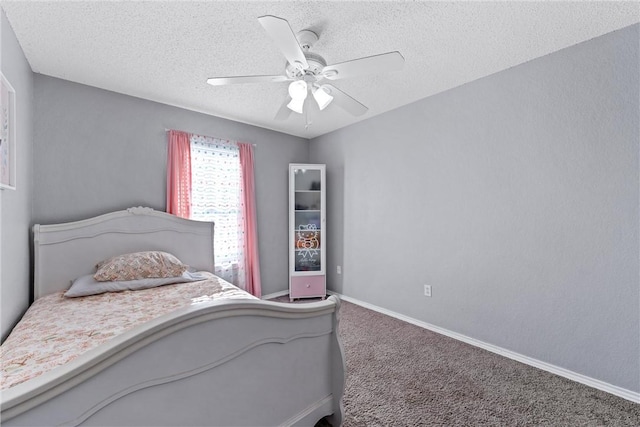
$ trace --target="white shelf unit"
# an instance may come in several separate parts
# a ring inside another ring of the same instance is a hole
[[[325,165],[319,164],[289,164],[289,299],[326,297],[326,204]]]

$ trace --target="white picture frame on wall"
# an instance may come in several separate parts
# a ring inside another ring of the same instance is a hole
[[[16,94],[14,89],[6,78],[3,73],[0,73],[0,189],[16,189]]]

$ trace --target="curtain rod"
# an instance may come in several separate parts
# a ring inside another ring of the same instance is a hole
[[[175,130],[181,132],[187,133],[191,133],[192,132],[188,132],[175,129],[164,128],[164,131],[167,132],[172,131],[170,130]],[[257,144],[254,143],[250,145],[254,146],[252,147],[257,147]],[[201,136],[207,136],[205,135],[198,135]],[[211,138],[215,138],[217,137],[213,137]],[[217,139],[221,139],[223,138],[219,138]],[[206,137],[211,137],[209,136],[208,136]]]

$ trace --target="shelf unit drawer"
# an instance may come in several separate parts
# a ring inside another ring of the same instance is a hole
[[[325,275],[319,276],[297,276],[291,277],[290,290],[290,298],[292,299],[296,298],[315,297],[326,297],[325,279]]]

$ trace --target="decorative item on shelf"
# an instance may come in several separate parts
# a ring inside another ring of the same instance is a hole
[[[296,246],[299,251],[297,253],[299,257],[312,259],[318,255],[320,245],[319,242],[319,234],[316,225],[312,224],[306,225],[299,225],[297,234],[298,238]]]
[[[321,189],[321,183],[318,181],[312,181],[311,183],[310,190],[313,191],[320,191]]]

